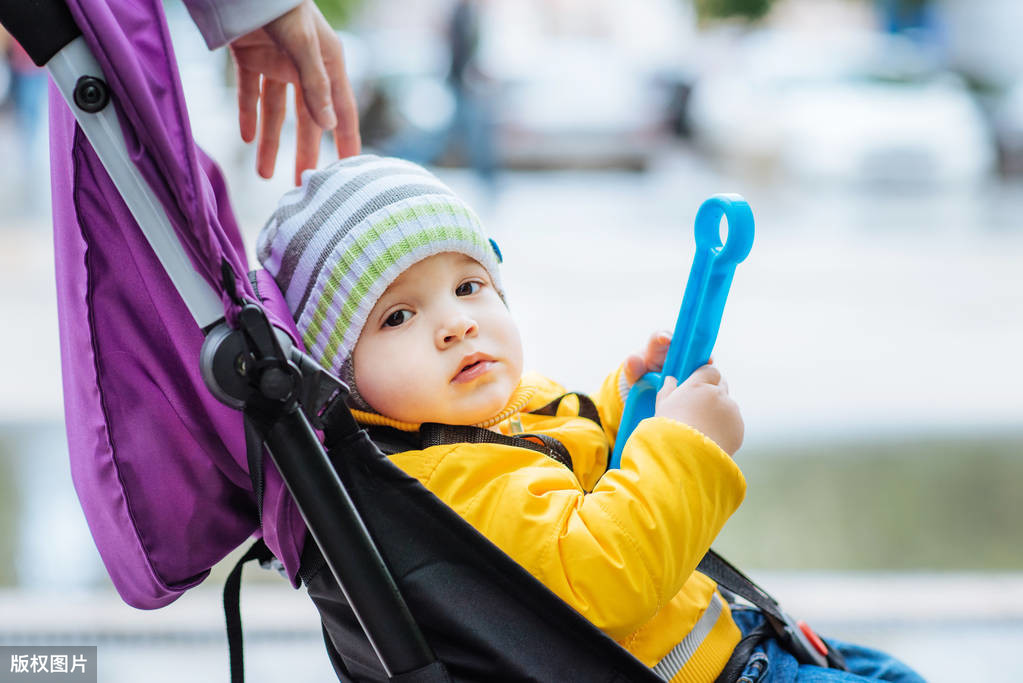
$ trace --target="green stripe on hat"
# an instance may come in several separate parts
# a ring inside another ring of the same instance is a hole
[[[342,278],[365,253],[366,249],[371,245],[379,242],[384,233],[403,227],[406,223],[419,217],[434,217],[444,213],[463,217],[475,225],[479,220],[462,206],[442,200],[434,203],[410,207],[392,214],[373,224],[362,234],[358,236],[332,267],[321,294],[313,309],[313,315],[308,327],[302,335],[307,347],[311,348],[313,342],[320,334],[332,301],[337,294]],[[315,279],[322,279],[322,272]]]
[[[332,367],[331,362],[337,354],[350,325],[352,317],[358,309],[372,286],[388,268],[399,262],[401,258],[439,241],[454,240],[472,243],[484,254],[486,246],[478,233],[472,229],[457,225],[432,227],[413,234],[387,249],[379,258],[372,262],[351,291],[329,336],[327,344],[319,361],[326,367]],[[327,314],[326,306],[317,307],[314,318],[319,320],[321,325]]]

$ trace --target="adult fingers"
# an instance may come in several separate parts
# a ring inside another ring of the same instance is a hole
[[[273,174],[286,107],[286,83],[270,79],[263,78],[260,99],[260,131],[257,152],[257,172],[264,178],[271,178]]]
[[[315,122],[304,103],[300,93],[296,89],[295,96],[295,105],[297,114],[296,137],[295,186],[301,185],[301,173],[307,169],[315,168],[318,160],[322,130]]]
[[[331,100],[337,123],[334,132],[335,144],[339,158],[356,155],[361,152],[361,144],[357,104],[346,71],[343,47],[337,35],[321,17],[318,22],[320,36],[319,41],[324,66],[330,80]]]
[[[345,77],[332,82],[332,95],[335,108],[339,115],[338,124],[334,130],[335,144],[339,158],[357,155],[361,152],[361,141],[357,105],[349,81]]]
[[[298,71],[298,79],[304,101],[314,121],[323,129],[332,129],[338,124],[333,110],[330,81],[321,51],[319,21],[325,21],[317,8],[311,1],[307,0],[267,26],[267,31],[276,44],[286,53]]]
[[[258,122],[257,106],[259,101],[260,87],[260,76],[259,72],[253,72],[236,65],[238,92],[239,127],[241,136],[244,142],[251,143],[255,138],[257,132]]]
[[[290,53],[298,70],[303,99],[313,119],[321,128],[329,130],[339,125],[334,110],[331,88],[331,80],[324,65],[317,36],[313,33],[310,37],[311,44],[305,45]]]

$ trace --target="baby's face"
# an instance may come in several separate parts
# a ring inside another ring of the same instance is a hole
[[[460,253],[444,252],[420,261],[398,276],[372,309],[353,353],[355,380],[363,399],[380,414],[401,421],[419,423],[474,424],[486,420],[503,410],[519,383],[522,370],[522,346],[517,326],[499,295],[486,269],[473,259]]]

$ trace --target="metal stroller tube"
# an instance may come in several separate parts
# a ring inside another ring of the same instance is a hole
[[[349,496],[328,461],[327,456],[302,412],[297,407],[277,419],[266,433],[265,441],[271,456],[295,499],[309,529],[384,668],[389,676],[419,670],[433,663],[435,658],[370,537]]]
[[[116,112],[108,105],[110,101],[108,87],[101,68],[82,37],[77,37],[63,47],[46,65],[54,81],[117,189],[186,305],[199,328],[205,329],[224,317],[224,308],[220,297],[193,267],[161,204],[130,157]]]
[[[252,417],[305,522],[389,676],[413,673],[438,662],[413,618],[383,560],[301,406],[301,371],[282,349],[262,309],[253,303],[242,308],[240,330],[225,329],[223,304],[218,293],[194,269],[165,212],[129,156],[103,73],[62,0],[0,0],[0,22],[16,37],[37,64],[46,66],[96,153],[200,329],[210,331],[206,341],[216,338],[210,348],[203,347],[203,363],[229,362],[230,367],[219,375],[246,374],[238,349],[257,361],[250,375],[217,394],[220,399]],[[241,404],[224,399],[238,389],[242,391]],[[216,373],[204,367],[207,383]],[[312,361],[300,359],[302,366]]]
[[[294,348],[286,344],[270,324],[260,305],[246,304],[238,317],[238,329],[230,329],[222,322],[209,333],[201,355],[203,375],[215,395],[224,402],[242,410],[253,421],[324,558],[389,676],[417,671],[434,663],[437,659],[422,634],[362,520],[305,413],[299,398],[308,393],[303,385],[310,371],[323,372],[309,357],[297,355],[306,372],[292,361]],[[358,426],[352,421],[352,432],[341,437],[358,435]]]

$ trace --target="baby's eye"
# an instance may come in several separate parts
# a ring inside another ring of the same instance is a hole
[[[468,296],[477,293],[482,286],[480,282],[474,281],[469,281],[461,284],[456,288],[455,292],[457,296]]]
[[[396,327],[408,321],[413,316],[412,312],[406,309],[402,309],[392,313],[385,319],[384,324],[385,326]]]

